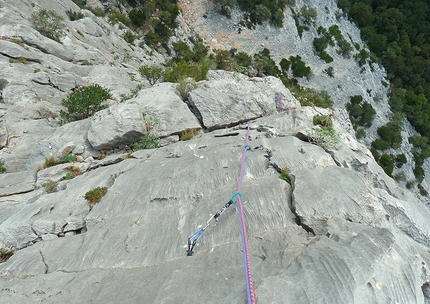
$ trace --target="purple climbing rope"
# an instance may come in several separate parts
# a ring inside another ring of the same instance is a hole
[[[237,195],[240,222],[242,242],[243,254],[245,273],[246,277],[246,281],[248,304],[255,304],[255,296],[253,286],[252,274],[248,246],[246,229],[244,215],[242,206],[241,195]],[[249,140],[250,126],[250,121],[247,124],[247,131],[245,145],[243,152],[239,180],[237,193],[240,193],[242,186],[246,157],[246,153],[250,148],[248,145]]]

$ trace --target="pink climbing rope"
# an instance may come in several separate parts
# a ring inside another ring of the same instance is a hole
[[[255,296],[253,286],[252,274],[248,246],[246,229],[244,215],[242,206],[241,195],[237,195],[240,222],[242,242],[243,254],[245,273],[246,277],[246,281],[248,304],[255,304]],[[240,193],[242,186],[246,157],[246,152],[250,149],[248,145],[249,140],[250,126],[250,121],[247,124],[247,131],[245,145],[243,152],[239,179],[238,186],[238,193]]]

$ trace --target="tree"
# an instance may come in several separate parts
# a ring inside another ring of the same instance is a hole
[[[271,18],[271,13],[270,9],[265,6],[261,4],[257,5],[256,5],[252,15],[254,18],[256,23],[261,24]]]
[[[34,27],[38,31],[43,35],[58,42],[60,42],[61,37],[65,34],[63,31],[65,27],[64,19],[59,15],[53,11],[49,10],[43,9],[41,11],[35,12],[30,16],[30,20]]]
[[[230,11],[237,2],[236,0],[213,0],[213,3],[220,8],[220,12],[228,17],[230,17]]]
[[[151,66],[142,66],[144,67],[140,67],[139,70],[140,74],[147,79],[151,86],[153,85],[164,76],[164,71],[161,67]]]
[[[62,105],[67,108],[67,112],[62,110],[60,113],[61,121],[62,124],[67,123],[73,121],[84,119],[90,117],[97,112],[107,107],[102,103],[111,97],[110,91],[106,89],[97,84],[94,84],[86,87],[81,87],[69,94],[67,98],[62,100]]]

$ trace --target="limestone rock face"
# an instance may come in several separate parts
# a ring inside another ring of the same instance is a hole
[[[185,301],[191,303],[243,303],[246,293],[237,205],[232,205],[216,221],[211,221],[195,249],[195,256],[187,257],[185,253],[188,238],[205,225],[207,220],[221,208],[236,191],[247,126],[242,124],[220,132],[209,132],[187,141],[180,141],[161,148],[135,152],[129,157],[98,165],[69,181],[63,181],[58,192],[47,194],[42,190],[14,196],[0,202],[6,208],[0,222],[0,240],[4,246],[20,248],[7,262],[0,264],[1,298],[16,303],[28,303],[29,299],[51,303],[70,302],[178,303]],[[249,124],[250,134],[241,191],[247,229],[255,291],[258,301],[264,303],[382,303],[394,299],[402,303],[426,303],[429,299],[426,287],[430,280],[429,263],[430,232],[426,221],[430,216],[428,208],[409,192],[400,188],[382,171],[366,148],[353,140],[336,127],[341,139],[341,148],[325,149],[294,136],[312,127],[312,116],[323,110],[303,107],[254,120]],[[97,187],[107,187],[107,194],[91,208],[84,198],[85,193]],[[289,183],[279,177],[279,168],[288,171]]]

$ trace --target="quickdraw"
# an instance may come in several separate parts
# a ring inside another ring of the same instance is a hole
[[[193,254],[193,250],[197,242],[201,237],[203,233],[209,226],[213,218],[217,222],[218,222],[218,218],[227,210],[227,208],[236,203],[235,199],[237,195],[241,198],[242,196],[240,192],[236,192],[222,208],[218,210],[215,214],[211,216],[207,222],[205,227],[201,229],[188,238],[187,256],[192,256]]]

